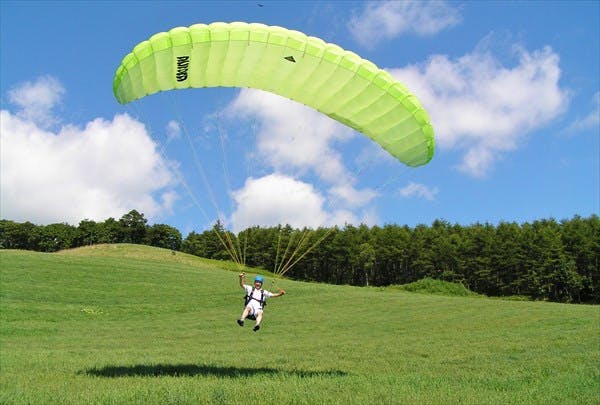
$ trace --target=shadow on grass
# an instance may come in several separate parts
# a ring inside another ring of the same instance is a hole
[[[294,376],[302,378],[321,377],[339,377],[348,375],[348,373],[340,370],[311,371],[305,370],[288,370],[272,368],[228,367],[205,365],[183,364],[158,364],[154,365],[111,366],[87,369],[81,373],[87,375],[112,378],[138,376],[145,377],[176,376],[213,376],[227,378],[249,377],[259,375],[273,375]]]

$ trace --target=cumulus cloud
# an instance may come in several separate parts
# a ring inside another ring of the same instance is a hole
[[[349,129],[319,112],[300,104],[274,94],[254,89],[243,89],[227,109],[228,116],[243,117],[254,117],[258,120],[257,145],[258,151],[264,161],[277,170],[288,170],[292,169],[302,172],[309,170],[316,170],[320,177],[327,181],[340,181],[340,178],[347,179],[341,157],[332,146],[334,142],[347,139],[353,134]]]
[[[21,110],[15,114],[7,110],[1,110],[0,123],[1,158],[0,169],[0,198],[2,218],[18,221],[30,221],[41,224],[56,222],[66,222],[76,224],[83,219],[104,220],[110,217],[118,218],[132,209],[138,209],[150,218],[169,211],[177,197],[172,188],[174,181],[165,161],[159,155],[154,144],[142,124],[127,115],[116,115],[113,120],[95,119],[81,129],[68,124],[53,132],[43,125],[51,115],[49,111],[59,100],[64,91],[58,80],[45,78],[36,81],[34,86],[28,83],[11,91],[11,100],[16,101]],[[38,102],[32,100],[32,93],[44,95],[44,101]]]
[[[235,232],[242,230],[250,226],[258,224],[265,226],[275,226],[279,224],[288,224],[294,227],[302,227],[306,226],[315,228],[325,223],[328,218],[323,206],[325,198],[311,185],[281,174],[272,174],[259,178],[248,178],[243,188],[233,192],[233,199],[237,207],[236,211],[232,215],[232,224]]]
[[[414,34],[418,36],[431,36],[445,29],[457,25],[462,21],[459,11],[454,7],[443,1],[413,1],[409,0],[403,1],[391,0],[393,1],[367,2],[362,11],[349,20],[348,29],[355,40],[364,46],[371,48],[383,40],[397,37],[404,34]]]
[[[464,150],[463,160],[458,167],[461,171],[477,177],[484,177],[501,155],[518,147],[528,133],[544,126],[563,112],[568,103],[569,93],[558,85],[561,73],[558,56],[549,46],[531,52],[517,46],[513,50],[517,60],[516,66],[506,67],[489,52],[481,48],[454,60],[444,55],[433,55],[427,63],[389,70],[392,75],[407,85],[420,99],[429,112],[436,134],[436,142],[442,148]]]
[[[231,223],[234,232],[238,232],[251,226],[258,225],[267,227],[282,224],[287,224],[297,228],[309,227],[314,229],[323,226],[343,225],[349,223],[356,224],[361,223],[372,225],[377,224],[378,216],[374,209],[368,207],[357,211],[334,205],[327,207],[329,200],[316,188],[310,184],[280,173],[274,173],[259,178],[249,177],[242,188],[232,193],[232,198],[235,204],[236,208],[231,217]],[[370,192],[359,192],[360,196],[352,196],[347,199],[362,199],[361,208],[374,197]],[[349,190],[335,190],[338,192],[357,192]]]
[[[407,198],[412,197],[423,199],[430,201],[434,200],[439,191],[437,187],[430,188],[425,185],[417,183],[411,182],[409,184],[399,190],[400,195]]]
[[[352,138],[353,132],[348,128],[312,109],[274,94],[252,89],[243,89],[225,112],[226,117],[244,117],[256,124],[256,152],[262,163],[277,174],[268,175],[260,179],[248,179],[243,188],[235,192],[237,209],[231,217],[235,227],[251,225],[240,218],[252,219],[253,224],[266,225],[281,223],[299,224],[314,227],[319,225],[353,223],[360,222],[364,216],[357,216],[377,195],[373,190],[356,188],[356,180],[344,163],[341,155],[335,147],[336,143],[342,143]],[[257,198],[258,190],[264,188],[264,195],[271,195],[276,191],[286,190],[292,200],[298,199],[298,204],[283,208],[285,199],[273,198]],[[300,178],[313,172],[327,190],[322,194]],[[249,206],[264,215],[246,215]],[[259,203],[266,208],[261,211]],[[306,203],[301,202],[306,195]],[[375,217],[371,214],[367,218]]]

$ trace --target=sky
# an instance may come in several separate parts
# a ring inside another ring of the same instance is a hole
[[[68,223],[76,226],[83,219],[99,221],[119,217],[135,208],[152,223],[170,224],[185,235],[210,228],[218,219],[234,233],[254,225],[290,224],[295,227],[395,224],[413,226],[442,220],[467,226],[476,223],[525,222],[553,218],[557,220],[600,213],[600,1],[387,1],[371,2],[349,1],[136,1],[36,2],[4,0],[0,2],[0,219],[39,224]],[[376,64],[411,89],[428,112],[435,132],[436,147],[433,159],[425,166],[410,169],[394,159],[368,138],[307,107],[275,95],[251,89],[217,88],[180,90],[155,94],[126,105],[119,105],[112,92],[113,75],[125,55],[153,34],[176,27],[215,22],[254,22],[285,27],[334,43]]]

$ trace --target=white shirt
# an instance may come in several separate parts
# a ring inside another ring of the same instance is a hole
[[[263,292],[262,294],[260,289],[254,289],[254,291],[252,291],[254,287],[249,285],[244,285],[244,288],[247,296],[251,294],[252,292],[252,298],[255,298],[250,300],[248,304],[249,304],[254,307],[256,307],[254,306],[260,307],[261,296],[265,302],[267,298],[268,298],[273,296],[274,294],[266,290],[262,290]]]

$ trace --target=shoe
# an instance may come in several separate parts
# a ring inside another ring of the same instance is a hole
[[[260,325],[256,325],[255,327],[254,325],[253,331],[255,332],[259,330],[260,329]]]
[[[244,320],[238,319],[237,322],[239,326],[243,327],[244,325]]]

